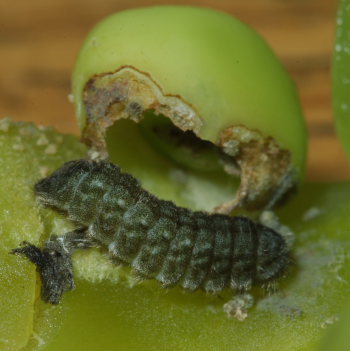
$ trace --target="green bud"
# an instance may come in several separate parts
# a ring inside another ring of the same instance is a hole
[[[170,168],[179,165],[192,175],[192,171],[202,172],[202,177],[210,177],[206,173],[220,170],[227,175],[241,174],[241,183],[235,200],[219,207],[219,211],[228,212],[237,206],[252,209],[270,208],[301,180],[304,169],[306,142],[305,125],[294,85],[276,57],[266,43],[251,29],[229,15],[204,8],[177,6],[161,6],[129,10],[117,13],[102,21],[91,31],[80,52],[73,76],[73,92],[77,115],[84,139],[91,148],[90,154],[97,158],[109,157],[124,167],[116,149],[131,148],[130,155],[138,154],[140,144],[146,148],[151,147],[171,160],[172,164],[162,168],[165,174],[161,182],[169,182]],[[129,134],[130,124],[120,122],[121,118],[140,123],[136,137],[148,140],[146,144],[140,141],[124,144],[118,138],[122,134]],[[166,128],[160,117],[149,124],[150,114],[166,117],[173,123]],[[225,175],[214,177],[214,183],[226,183]],[[157,166],[153,156],[146,168],[152,173],[152,168]],[[234,187],[226,188],[227,198],[232,200]],[[161,193],[145,180],[144,186],[157,193]],[[134,163],[142,162],[137,155]],[[175,134],[180,135],[178,139],[174,139]],[[159,130],[166,131],[161,136]]]

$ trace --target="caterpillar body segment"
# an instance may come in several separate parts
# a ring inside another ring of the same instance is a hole
[[[49,303],[58,303],[63,293],[74,287],[70,261],[72,251],[78,248],[86,248],[98,245],[106,248],[113,262],[130,265],[141,277],[157,279],[165,287],[178,285],[190,291],[201,289],[210,293],[217,293],[226,288],[230,288],[241,293],[248,290],[253,285],[263,284],[277,279],[285,270],[289,262],[288,248],[282,236],[273,230],[244,217],[232,217],[221,214],[211,214],[179,207],[172,202],[159,199],[145,190],[134,177],[121,171],[119,167],[107,161],[76,160],[67,163],[48,177],[41,180],[35,185],[35,191],[41,203],[65,213],[79,227],[76,231],[60,237],[52,236],[46,243],[42,250],[28,244],[12,251],[25,255],[36,264],[42,279],[46,280],[42,287],[42,298]],[[51,276],[46,273],[45,265],[52,266],[61,265],[62,258],[67,261],[62,269],[50,269],[64,275],[64,279]],[[38,264],[33,257],[39,256],[45,257]],[[51,287],[60,286],[54,291],[48,291]],[[60,283],[50,285],[50,280]]]

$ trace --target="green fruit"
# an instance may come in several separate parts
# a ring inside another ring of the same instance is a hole
[[[73,75],[73,92],[77,115],[84,139],[92,149],[91,154],[101,158],[109,156],[118,163],[123,163],[117,156],[109,153],[111,149],[129,147],[133,149],[138,162],[139,145],[125,145],[116,138],[122,134],[129,134],[130,124],[121,124],[120,119],[128,119],[140,123],[139,138],[146,139],[145,147],[166,156],[170,162],[164,170],[162,182],[167,182],[169,169],[179,165],[189,173],[200,171],[204,177],[212,177],[206,174],[221,168],[221,174],[214,178],[219,182],[226,182],[224,173],[229,174],[241,172],[241,184],[236,198],[229,208],[242,207],[257,209],[272,207],[283,195],[301,180],[304,169],[306,142],[305,126],[294,84],[266,43],[251,29],[229,15],[208,9],[180,6],[158,6],[124,11],[114,14],[97,25],[88,36],[80,52]],[[170,119],[165,122],[155,118],[154,124],[147,121],[153,113]],[[179,134],[186,131],[189,137],[168,138],[174,131]],[[227,198],[232,200],[234,188],[230,185]],[[203,142],[201,148],[199,142],[192,142],[195,137]],[[207,149],[208,142],[214,145],[211,151]],[[157,193],[147,182],[144,186]],[[155,164],[149,163],[150,173]],[[158,130],[166,131],[162,136]]]
[[[335,117],[336,127],[339,137],[348,156],[350,157],[350,74],[350,0],[341,0],[337,16],[337,22],[336,41],[334,51],[332,71],[333,85],[333,109]]]

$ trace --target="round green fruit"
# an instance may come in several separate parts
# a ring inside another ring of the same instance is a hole
[[[229,15],[208,9],[183,6],[159,6],[124,11],[114,14],[97,25],[88,36],[80,52],[73,76],[73,93],[76,112],[83,134],[83,138],[91,148],[90,154],[97,158],[109,157],[118,163],[123,163],[111,150],[130,146],[136,154],[140,143],[136,142],[126,145],[116,139],[134,127],[119,121],[125,119],[140,123],[137,130],[142,140],[146,140],[142,147],[151,147],[174,164],[191,172],[200,172],[202,177],[220,168],[221,173],[232,175],[241,174],[241,183],[235,199],[217,208],[219,212],[230,212],[233,208],[242,207],[253,209],[271,208],[301,180],[304,168],[306,144],[305,125],[294,85],[286,72],[267,44],[251,29]],[[152,174],[151,167],[160,166],[151,162],[148,166]],[[157,193],[147,181],[144,185]],[[228,192],[230,200],[233,196],[231,187]],[[222,181],[224,175],[213,178]]]

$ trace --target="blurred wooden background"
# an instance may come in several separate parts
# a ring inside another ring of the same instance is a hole
[[[14,119],[55,126],[58,130],[77,134],[78,130],[74,117],[73,107],[68,101],[67,97],[70,92],[70,76],[79,48],[88,32],[96,22],[111,13],[133,7],[172,3],[179,4],[205,6],[231,13],[257,30],[269,43],[283,62],[298,86],[308,126],[310,139],[309,146],[308,178],[315,180],[335,180],[350,179],[350,164],[347,160],[336,137],[332,121],[330,65],[334,35],[337,0],[193,0],[172,2],[155,0],[17,0],[6,1],[1,0],[0,8],[0,117],[10,116]]]

